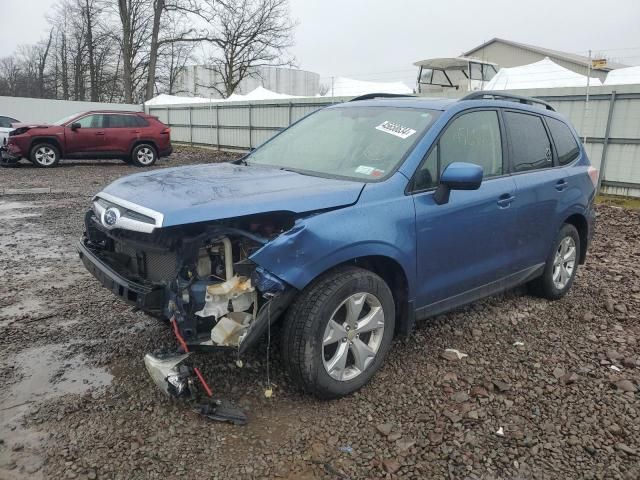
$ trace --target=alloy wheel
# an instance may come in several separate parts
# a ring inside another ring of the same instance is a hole
[[[148,165],[152,163],[154,159],[154,152],[148,147],[141,147],[137,152],[136,156],[139,163],[144,165]]]
[[[322,341],[323,364],[328,374],[334,379],[340,381],[352,380],[363,372],[374,360],[381,345],[384,332],[385,322],[384,312],[380,301],[372,293],[355,293],[343,301],[333,313],[325,329]]]
[[[569,282],[573,274],[575,268],[576,254],[576,245],[574,239],[571,237],[567,236],[560,242],[554,258],[553,266],[552,279],[555,287],[559,290],[564,289]]]
[[[54,164],[56,160],[56,153],[51,147],[45,146],[40,146],[35,152],[34,157],[37,163],[43,166],[50,166]]]

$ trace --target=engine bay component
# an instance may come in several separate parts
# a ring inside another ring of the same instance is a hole
[[[255,290],[251,284],[251,280],[245,277],[233,276],[225,282],[212,284],[206,287],[205,302],[205,306],[194,314],[202,317],[214,317],[218,320],[229,312],[229,304],[230,302],[234,312],[248,310],[255,301],[253,293]]]

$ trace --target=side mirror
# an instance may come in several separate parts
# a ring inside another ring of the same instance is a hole
[[[76,131],[77,129],[81,128],[81,124],[78,122],[73,122],[70,126],[70,127],[72,131]]]
[[[451,190],[477,190],[481,184],[483,176],[483,168],[476,164],[461,162],[454,162],[447,166],[441,176],[440,181],[433,198],[438,205],[448,203]]]

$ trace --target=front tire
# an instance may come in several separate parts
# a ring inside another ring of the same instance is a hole
[[[284,361],[290,378],[304,390],[320,398],[329,399],[351,394],[366,384],[381,365],[390,347],[395,327],[395,308],[392,293],[384,281],[377,275],[365,269],[350,266],[334,270],[320,277],[304,289],[288,310],[282,336]]]
[[[40,168],[48,168],[55,167],[58,163],[60,159],[60,152],[57,147],[49,143],[40,143],[33,146],[30,151],[29,159],[34,165]]]
[[[144,143],[135,146],[132,152],[131,157],[131,163],[139,167],[149,167],[156,163],[157,157],[157,153],[154,146],[150,144]]]
[[[551,300],[556,300],[562,298],[569,290],[574,282],[577,271],[580,255],[580,240],[579,233],[573,225],[569,224],[564,224],[560,230],[555,240],[550,254],[546,261],[544,270],[542,275],[529,283],[530,290],[536,295]]]

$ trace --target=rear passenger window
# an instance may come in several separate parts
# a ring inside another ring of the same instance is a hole
[[[138,117],[134,115],[121,115],[115,114],[117,115],[109,115],[109,128],[130,128],[139,126],[137,119]]]
[[[485,178],[503,174],[502,157],[502,146],[497,111],[476,111],[459,116],[451,123],[439,140],[440,160],[440,172],[444,171],[449,164],[455,162],[467,162],[479,165],[483,168]]]
[[[553,163],[551,149],[551,145],[542,120],[539,116],[512,112],[504,112],[506,128],[509,138],[509,145],[510,157],[514,172],[519,172],[552,167]]]
[[[559,165],[566,165],[570,163],[579,156],[580,148],[570,128],[564,122],[551,118],[547,117],[547,123],[557,151]]]

